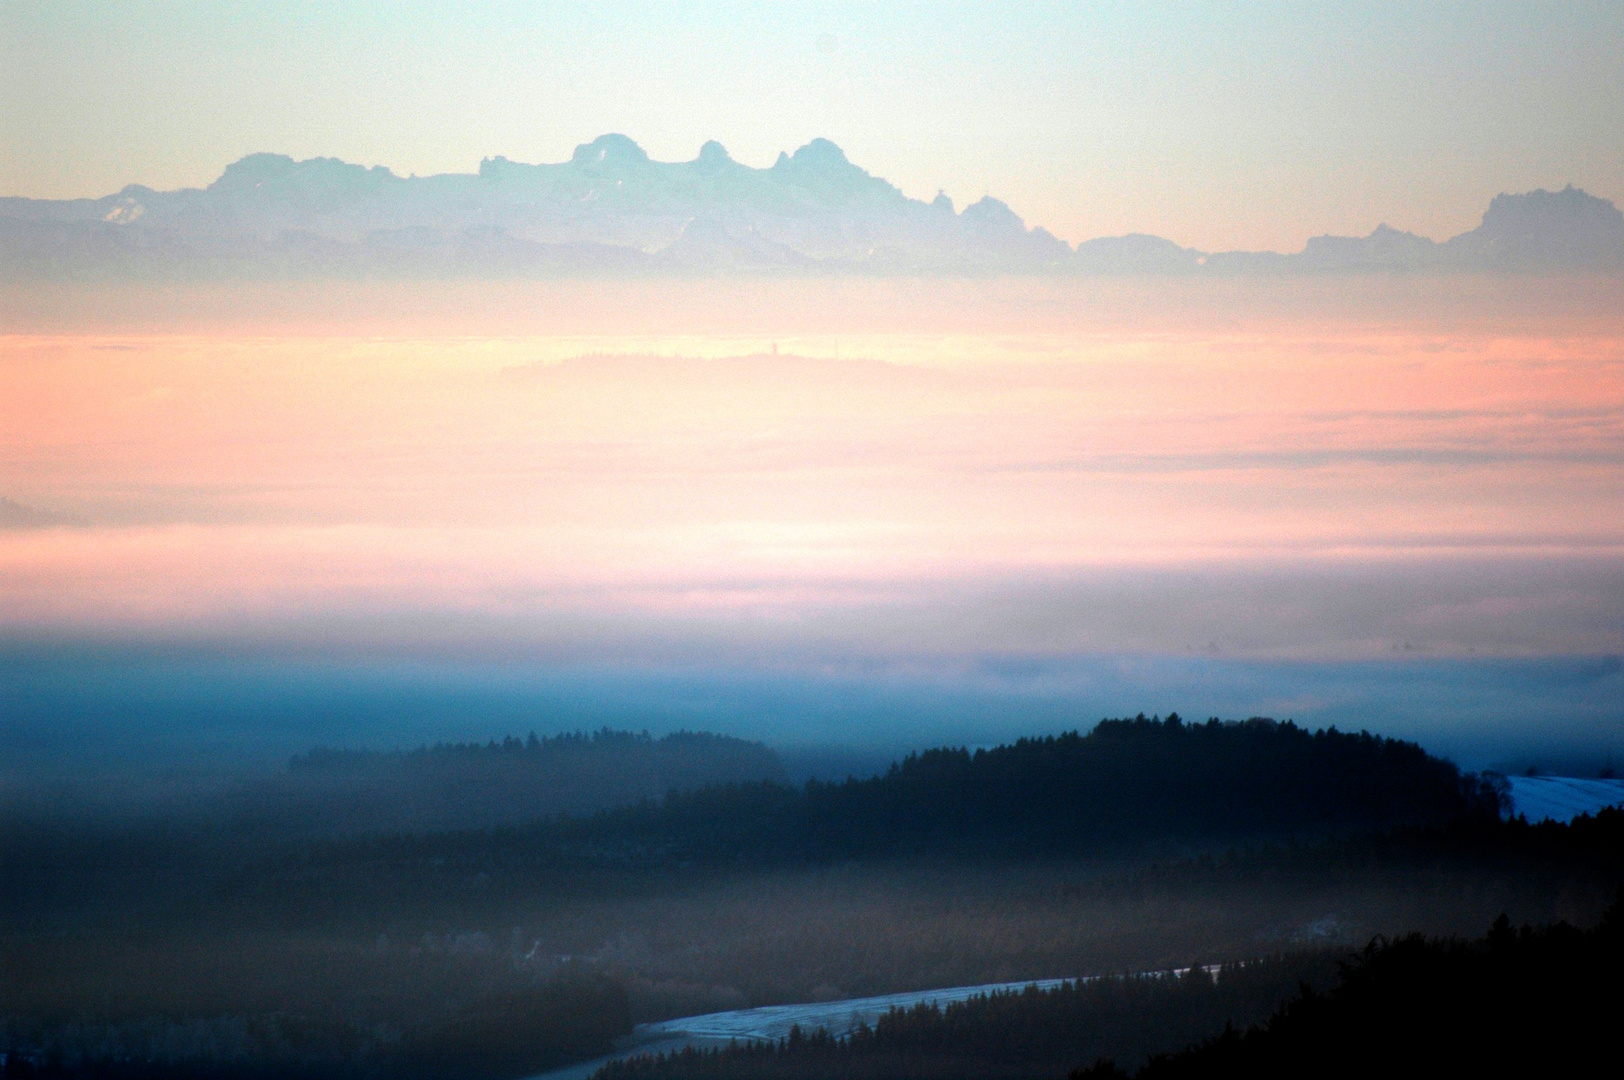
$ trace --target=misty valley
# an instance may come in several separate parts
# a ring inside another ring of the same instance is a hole
[[[1187,722],[1176,716],[1103,722],[1092,729],[972,751],[948,747],[908,756],[875,776],[795,783],[768,746],[718,735],[601,732],[383,752],[312,748],[276,773],[133,804],[62,803],[43,790],[14,794],[5,807],[0,1002],[7,1076],[458,1076],[512,1079],[588,1062],[607,1080],[712,1076],[1062,1076],[1075,1069],[1199,1070],[1188,1046],[1265,1021],[1278,1009],[1369,994],[1400,963],[1499,963],[1474,944],[1501,915],[1516,925],[1603,927],[1560,958],[1578,980],[1603,978],[1586,964],[1617,946],[1613,902],[1624,879],[1624,813],[1608,809],[1564,823],[1514,819],[1505,778],[1467,774],[1412,743],[1264,720]],[[730,1010],[944,988],[1081,979],[888,1012],[839,1035],[797,1027],[776,1041],[687,1040],[638,1056],[650,1024]]]

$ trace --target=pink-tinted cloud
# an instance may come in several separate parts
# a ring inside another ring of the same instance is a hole
[[[1206,649],[1212,633],[1177,633],[1176,597],[1164,596],[1165,627],[1151,631],[1099,613],[1112,580],[1188,580],[1191,573],[1300,575],[1315,567],[1433,564],[1443,573],[1485,560],[1612,560],[1624,552],[1624,328],[1564,317],[1360,320],[1285,316],[1077,323],[1048,300],[1028,319],[942,319],[940,297],[923,298],[912,324],[854,317],[849,333],[785,333],[776,357],[747,321],[707,335],[682,324],[664,338],[632,313],[633,335],[601,311],[602,334],[251,333],[230,331],[17,334],[0,341],[0,495],[90,522],[90,527],[0,531],[0,622],[9,633],[158,633],[355,619],[447,618],[555,641],[657,624],[664,640],[727,626],[726,636],[846,640],[851,648],[939,648],[929,613],[981,621],[990,648],[1036,648],[1036,635],[1004,632],[1023,619],[1077,648]],[[1480,584],[1384,622],[1369,613],[1340,631],[1322,619],[1303,651],[1365,655],[1414,636],[1441,650],[1519,653],[1616,648],[1573,586],[1522,595]],[[1290,604],[1329,604],[1307,596],[1232,607],[1231,647],[1281,655],[1293,646],[1264,624],[1291,625]],[[1588,611],[1560,633],[1550,604]],[[1020,611],[967,600],[992,586]],[[903,611],[889,643],[868,631]],[[954,649],[974,648],[974,625],[952,636]],[[1070,588],[1079,599],[1069,607],[1041,599]],[[784,321],[807,332],[804,310]]]

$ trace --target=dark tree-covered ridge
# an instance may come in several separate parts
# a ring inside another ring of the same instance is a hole
[[[289,771],[298,774],[368,771],[407,767],[430,768],[445,762],[479,760],[535,760],[573,755],[622,754],[653,750],[699,752],[740,748],[756,751],[765,750],[763,744],[716,733],[680,731],[657,738],[647,731],[633,732],[605,727],[592,732],[574,731],[539,738],[533,730],[524,740],[511,735],[485,742],[442,742],[406,750],[383,751],[318,747],[289,761]]]
[[[940,749],[910,756],[879,777],[835,783],[813,782],[798,791],[771,784],[720,786],[583,819],[548,823],[543,830],[560,855],[625,861],[835,859],[924,854],[1030,855],[1052,853],[1105,853],[1153,844],[1196,844],[1343,833],[1498,816],[1503,806],[1498,788],[1411,743],[1359,732],[1315,731],[1266,719],[1186,724],[1175,714],[1166,719],[1106,720],[1092,729],[979,750]]]

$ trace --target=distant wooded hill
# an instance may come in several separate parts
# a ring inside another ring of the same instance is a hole
[[[1624,217],[1612,203],[1573,188],[1496,196],[1477,228],[1441,243],[1382,225],[1365,237],[1316,236],[1301,253],[1203,252],[1143,233],[1090,240],[1072,247],[989,196],[959,210],[945,194],[925,203],[855,165],[831,142],[818,138],[762,170],[735,162],[718,142],[708,142],[692,162],[656,162],[631,139],[610,133],[578,148],[568,163],[523,165],[499,156],[482,162],[477,173],[402,177],[383,167],[261,153],[234,162],[207,188],[161,192],[135,184],[100,199],[50,200],[0,198],[0,280],[435,278],[557,278],[740,274],[976,275],[987,274],[1169,274],[1219,276],[1365,272],[1624,272]]]
[[[1361,733],[1316,731],[1267,719],[1187,724],[1174,714],[1165,719],[1104,720],[1089,733],[1030,739],[989,750],[942,749],[911,756],[878,777],[792,788],[776,783],[732,784],[696,790],[587,817],[552,820],[478,841],[456,837],[455,847],[493,845],[547,861],[644,865],[692,861],[734,864],[935,854],[992,856],[1109,853],[1143,848],[1321,835],[1500,816],[1503,791],[1410,743]],[[408,841],[426,854],[437,840]]]
[[[683,790],[742,783],[785,783],[788,775],[776,753],[763,744],[716,734],[681,732],[662,737],[605,729],[595,732],[476,743],[443,744],[406,751],[385,752],[320,748],[292,759],[286,773],[242,796],[237,812],[325,832],[412,832],[486,828],[565,813],[586,814]]]

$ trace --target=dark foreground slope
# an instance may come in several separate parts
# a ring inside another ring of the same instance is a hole
[[[688,1049],[674,1054],[631,1058],[605,1066],[594,1080],[1012,1080],[1064,1076],[1079,1061],[1106,1057],[1126,1062],[1142,1061],[1155,1052],[1202,1038],[1228,1024],[1260,1021],[1304,985],[1331,985],[1344,949],[1320,950],[1225,966],[1216,975],[1199,967],[1182,973],[1105,978],[1044,989],[994,993],[941,1008],[929,1004],[891,1012],[845,1039],[796,1031],[783,1043],[734,1044],[720,1049]]]
[[[71,1012],[0,1019],[0,1078],[72,1077],[94,1080],[422,1080],[513,1078],[604,1054],[631,1028],[624,989],[603,978],[583,976],[539,986],[482,987],[461,1003],[426,1002],[420,1015],[395,1016],[365,1024],[312,1009],[181,1017],[159,1011],[113,1018]]]
[[[844,1040],[795,1032],[788,1040],[630,1059],[601,1069],[595,1080],[1038,1080],[1071,1074],[1072,1080],[1127,1080],[1122,1064],[1137,1068],[1137,1080],[1205,1080],[1212,1077],[1579,1076],[1610,1072],[1624,992],[1622,908],[1616,904],[1595,929],[1584,931],[1562,923],[1547,928],[1514,930],[1504,917],[1480,940],[1429,939],[1417,934],[1372,942],[1358,956],[1323,951],[1222,968],[1215,978],[1199,968],[1180,975],[1125,978],[984,997],[948,1006],[896,1010]],[[1080,1070],[1067,1064],[1080,1058],[1096,1062]]]
[[[506,1080],[600,1053],[633,1023],[723,1008],[986,981],[1173,967],[1267,955],[1286,944],[1366,939],[1371,932],[1480,927],[1499,909],[1547,923],[1569,909],[1588,925],[1605,906],[1582,898],[1624,882],[1624,811],[1566,825],[1501,822],[1419,830],[1099,874],[1074,864],[856,865],[815,874],[699,876],[665,871],[579,878],[576,897],[549,895],[544,883],[506,895],[451,864],[440,869],[450,887],[405,909],[392,898],[389,867],[371,864],[370,918],[354,910],[338,921],[310,902],[258,916],[188,907],[174,923],[153,910],[97,915],[79,910],[52,929],[30,930],[9,920],[0,936],[0,1052],[82,1076],[399,1076],[426,1062],[437,1077]],[[1153,997],[1157,985],[1183,989],[1164,1025],[1152,1008],[1126,1042],[1078,1043],[1023,1027],[1018,1007],[1010,1022],[1046,1054],[1072,1053],[1071,1066],[1108,1052],[1126,1062],[1265,1015],[1281,997],[1224,998],[1243,984],[1221,980],[1216,998],[1201,981],[1132,983]],[[919,1038],[951,1058],[953,1031],[926,1024]],[[285,894],[307,889],[294,866],[279,881]],[[1341,919],[1365,930],[1355,939],[1336,929]]]
[[[1179,1080],[1216,1077],[1303,1077],[1576,1076],[1609,1074],[1618,1068],[1617,1026],[1624,1003],[1624,907],[1616,903],[1598,927],[1585,932],[1562,923],[1545,929],[1513,929],[1503,916],[1481,941],[1429,940],[1417,935],[1371,944],[1330,993],[1305,992],[1264,1023],[1240,1033],[1232,1029],[1198,1046],[1154,1061],[1136,1075],[1142,1080]],[[1096,1066],[1080,1075],[1102,1079],[1123,1074],[1108,1066]]]

